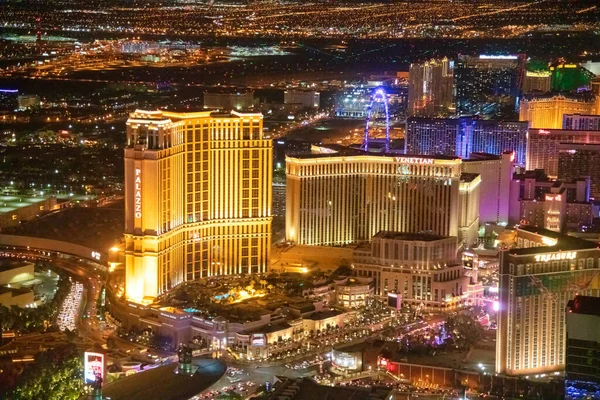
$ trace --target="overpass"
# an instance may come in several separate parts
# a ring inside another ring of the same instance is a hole
[[[95,249],[68,242],[50,239],[25,236],[0,234],[0,249],[7,251],[13,250],[22,251],[41,251],[63,255],[78,257],[92,264],[99,269],[106,271],[108,263],[108,254]]]

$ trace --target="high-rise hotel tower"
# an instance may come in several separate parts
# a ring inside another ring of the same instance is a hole
[[[368,241],[381,230],[414,233],[428,233],[446,236],[457,236],[461,242],[471,245],[477,238],[479,203],[479,185],[481,181],[479,174],[461,174],[461,158],[445,156],[396,156],[389,154],[377,154],[335,145],[323,146],[313,146],[312,153],[286,157],[287,182],[286,187],[286,239],[300,245],[341,246],[351,243]]]
[[[125,150],[125,225],[126,295],[128,299],[139,302],[146,302],[182,282],[211,276],[265,272],[268,264],[271,234],[271,219],[272,145],[270,140],[263,139],[261,114],[223,113],[204,112],[182,113],[136,110],[127,121],[127,146]]]
[[[527,226],[521,226],[516,229],[515,248],[501,252],[499,275],[499,304],[496,352],[496,372],[500,374],[519,375],[542,374],[564,370],[565,366],[566,320],[565,310],[569,302],[577,295],[598,297],[600,293],[600,251],[596,242],[592,242],[544,229]]]

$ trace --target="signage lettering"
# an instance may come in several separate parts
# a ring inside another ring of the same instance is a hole
[[[576,258],[576,256],[577,252],[562,252],[558,253],[552,253],[537,255],[535,257],[535,261],[538,262],[543,262],[559,260],[571,260]]]
[[[141,189],[141,169],[136,168],[135,171],[135,218],[137,219],[141,219],[142,215],[141,198],[142,200]]]
[[[395,161],[400,163],[411,164],[425,164],[429,165],[434,164],[434,159],[428,158],[405,157],[395,157]]]

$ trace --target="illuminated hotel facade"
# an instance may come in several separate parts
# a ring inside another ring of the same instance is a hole
[[[600,101],[595,101],[591,98],[571,97],[566,97],[562,95],[555,95],[551,96],[537,97],[529,99],[522,99],[519,105],[519,121],[529,121],[529,128],[544,129],[561,129],[563,126],[563,119],[566,114],[600,114]]]
[[[125,150],[125,228],[126,294],[128,299],[138,302],[147,302],[181,282],[213,276],[265,272],[268,264],[271,237],[272,155],[272,141],[263,139],[261,114],[195,112],[183,113],[136,110],[127,121],[127,146]]]
[[[453,86],[453,74],[454,62],[445,58],[441,59],[432,59],[423,63],[414,63],[410,65],[409,76],[408,105],[408,115],[425,116],[431,117],[439,115],[447,115],[454,111]]]
[[[600,131],[567,130],[555,129],[529,129],[528,135],[526,155],[526,170],[532,170],[543,169],[550,177],[557,177],[559,174],[559,157],[561,144],[569,143],[576,144],[600,144]]]
[[[313,146],[313,153],[286,157],[287,186],[286,217],[286,239],[299,245],[339,246],[355,242],[367,242],[381,230],[412,233],[425,232],[445,236],[455,236],[469,244],[476,240],[478,225],[480,175],[468,174],[467,179],[461,179],[461,158],[439,156],[399,157],[382,154],[377,155],[340,146],[320,147]]]
[[[517,229],[517,248],[501,252],[499,290],[499,305],[496,356],[496,372],[511,375],[522,375],[539,374],[560,371],[565,368],[565,353],[566,331],[565,309],[569,301],[577,295],[600,296],[600,250],[595,242],[591,242],[544,229],[522,227]]]

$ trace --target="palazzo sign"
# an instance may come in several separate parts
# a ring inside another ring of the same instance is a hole
[[[544,262],[560,260],[571,260],[576,258],[577,252],[561,252],[559,253],[552,253],[537,255],[535,257],[535,261],[538,262]]]
[[[135,170],[135,192],[134,190],[135,196],[135,219],[141,219],[142,215],[141,201],[142,197],[141,190],[141,169],[137,168]]]
[[[430,158],[426,158],[406,157],[395,157],[395,161],[400,163],[409,164],[425,164],[429,165],[434,164],[434,159]]]

